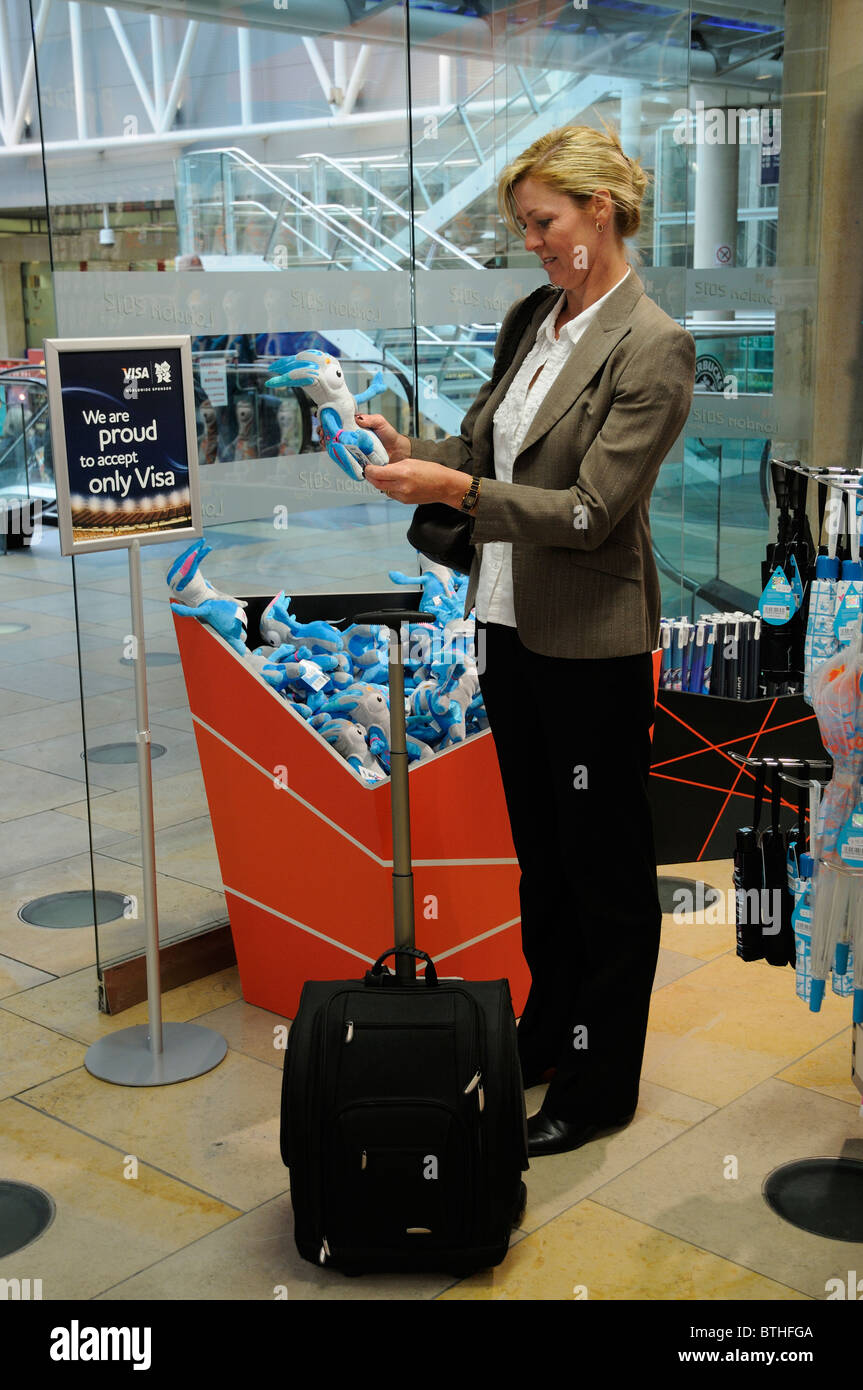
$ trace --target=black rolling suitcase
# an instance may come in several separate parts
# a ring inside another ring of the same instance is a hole
[[[525,1104],[508,981],[465,982],[439,979],[431,958],[414,948],[403,671],[397,628],[390,643],[392,813],[394,858],[393,891],[396,944],[359,980],[306,982],[289,1036],[282,1087],[281,1153],[290,1171],[296,1245],[303,1258],[351,1273],[380,1270],[469,1272],[498,1264],[506,1254],[512,1228],[523,1210],[526,1191],[520,1174],[528,1167]],[[383,624],[429,621],[423,613],[356,614],[356,621]],[[416,959],[426,960],[425,979],[416,980]],[[384,964],[395,954],[396,974]]]

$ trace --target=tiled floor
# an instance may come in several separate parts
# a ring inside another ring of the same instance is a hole
[[[226,1059],[206,1076],[168,1088],[120,1089],[95,1080],[82,1065],[87,1045],[108,1033],[145,1021],[145,1005],[111,1019],[97,1012],[93,930],[52,931],[26,926],[16,918],[19,906],[38,894],[89,886],[90,856],[68,566],[48,540],[35,554],[0,557],[0,621],[28,622],[29,631],[0,639],[0,1174],[43,1187],[56,1202],[56,1220],[39,1240],[0,1262],[0,1278],[39,1278],[46,1298],[269,1300],[283,1286],[294,1299],[820,1300],[827,1280],[863,1267],[863,1246],[821,1239],[784,1224],[762,1200],[764,1177],[789,1159],[819,1154],[863,1158],[859,1096],[850,1079],[850,1002],[829,994],[818,1016],[795,998],[792,972],[737,960],[732,925],[665,921],[638,1112],[630,1127],[566,1155],[534,1161],[529,1173],[527,1214],[503,1266],[474,1278],[382,1276],[353,1279],[301,1262],[293,1244],[288,1177],[277,1152],[282,1020],[244,1002],[235,969],[169,992],[163,1002],[165,1020],[198,1022],[219,1030],[229,1043]],[[150,700],[154,733],[170,751],[153,765],[162,934],[180,935],[224,916],[223,898],[180,674],[166,665],[151,669]],[[87,733],[92,744],[128,738],[133,716],[131,676],[119,658],[126,629],[123,564],[113,555],[78,568],[79,601],[86,614]],[[136,792],[128,770],[94,765],[90,791],[97,885],[135,895],[140,879]],[[346,572],[355,586],[379,584],[382,572],[364,574],[346,531],[340,558],[323,577],[319,549],[307,547],[309,582],[296,560],[290,578],[275,574],[271,539],[225,545],[208,573],[223,588],[324,587]],[[143,557],[152,650],[175,650],[161,585],[169,546]],[[140,949],[141,925],[133,919],[100,927],[101,957],[116,960]],[[723,862],[666,868],[729,889],[731,865]],[[391,565],[407,563],[388,522],[380,535]],[[542,1100],[538,1089],[528,1094],[529,1110]]]
[[[792,972],[737,961],[732,929],[678,924],[666,917],[638,1112],[631,1126],[570,1154],[535,1160],[528,1174],[528,1210],[506,1261],[495,1270],[459,1281],[447,1276],[349,1278],[301,1262],[293,1244],[288,1177],[277,1152],[282,1019],[243,1002],[234,968],[170,992],[163,998],[165,1020],[194,1021],[220,1031],[230,1046],[225,1060],[206,1076],[171,1087],[123,1091],[94,1079],[81,1064],[86,1046],[102,1035],[145,1020],[144,1005],[111,1019],[96,1012],[93,968],[71,965],[58,978],[0,956],[0,1052],[11,1059],[0,1095],[0,1172],[45,1188],[57,1202],[58,1217],[39,1241],[0,1262],[0,1278],[41,1278],[44,1298],[269,1300],[283,1286],[291,1299],[368,1299],[823,1300],[827,1280],[862,1266],[863,1246],[809,1236],[779,1220],[760,1193],[767,1173],[788,1160],[822,1154],[863,1158],[858,1094],[850,1079],[849,1001],[828,994],[821,1015],[812,1015],[794,995]],[[730,862],[674,867],[727,889]],[[542,1100],[539,1088],[527,1094],[529,1110]]]

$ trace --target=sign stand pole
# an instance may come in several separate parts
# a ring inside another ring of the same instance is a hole
[[[162,1022],[158,918],[150,728],[149,724],[140,547],[137,537],[129,544],[129,568],[134,654],[137,756],[143,880],[143,898],[146,927],[146,957],[148,1024],[133,1026],[103,1037],[88,1049],[84,1059],[87,1070],[99,1079],[123,1085],[142,1086],[171,1084],[201,1075],[215,1067],[225,1056],[228,1044],[219,1033],[198,1024]]]

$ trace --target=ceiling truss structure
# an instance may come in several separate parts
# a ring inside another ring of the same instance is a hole
[[[62,5],[68,13],[68,70],[72,79],[74,122],[67,138],[46,140],[47,154],[121,151],[132,138],[139,144],[186,146],[197,141],[261,136],[349,124],[378,125],[404,120],[404,109],[355,111],[370,57],[377,45],[404,41],[395,0],[364,8],[366,0],[271,0],[268,25],[282,12],[287,31],[299,37],[329,114],[295,121],[256,122],[252,77],[250,24],[257,20],[258,0],[246,0],[230,14],[244,22],[219,27],[234,30],[241,122],[232,126],[193,127],[176,123],[201,28],[214,21],[206,0],[147,0],[149,42],[141,43],[141,25],[131,39],[127,20],[146,0],[125,0],[125,21],[118,9],[86,1],[88,10],[101,8],[141,104],[144,119],[132,118],[122,135],[92,129],[88,111],[87,59],[82,0],[33,0],[36,54],[44,40],[52,6]],[[672,24],[676,46],[662,47],[651,32],[623,34],[620,27],[632,23],[630,7],[591,7],[592,34],[579,35],[578,49],[566,56],[558,41],[564,36],[542,20],[546,0],[531,0],[537,7],[534,25],[526,24],[524,41],[539,45],[519,59],[516,44],[506,61],[532,63],[539,72],[558,66],[591,75],[614,37],[621,44],[620,75],[656,83],[657,64],[674,86],[691,80],[721,82],[726,73],[742,86],[756,79],[779,79],[782,29],[724,38],[703,17],[689,39],[688,16],[681,11]],[[34,45],[31,40],[23,60],[15,63],[10,39],[13,13],[20,15],[21,0],[0,0],[0,156],[32,155],[38,145]],[[438,103],[413,110],[415,120],[442,114],[450,108],[452,52],[496,61],[486,25],[480,19],[419,9],[411,12],[411,41],[439,59]],[[166,44],[163,26],[167,17],[184,25],[181,45]],[[769,22],[776,13],[776,0],[747,0]],[[332,72],[322,54],[319,36],[332,41]],[[729,0],[713,0],[713,11],[740,8]],[[504,10],[511,0],[497,0]]]
[[[111,6],[100,6],[114,35],[118,51],[140,99],[149,129],[130,129],[120,140],[135,139],[144,143],[171,141],[184,144],[227,130],[173,129],[202,21],[189,18],[173,69],[169,70],[161,13],[149,14],[149,54],[137,55],[120,13]],[[0,0],[0,154],[31,155],[40,142],[29,134],[36,126],[36,62],[32,37],[21,73],[13,72],[9,14],[14,0]],[[350,45],[340,40],[333,40],[333,69],[330,73],[316,38],[304,36],[302,42],[313,72],[328,105],[331,119],[349,121],[365,77],[372,46],[363,42],[351,58]],[[68,0],[69,27],[68,41],[74,103],[75,139],[61,145],[98,149],[118,141],[91,129],[87,111],[86,53],[80,0]],[[289,123],[255,123],[249,27],[232,25],[235,36],[239,84],[241,129],[252,135],[286,129]],[[37,54],[45,35],[53,0],[39,0],[33,27]],[[441,95],[445,95],[450,58],[440,57]],[[47,141],[45,149],[50,150],[59,143]],[[142,69],[142,60],[149,69],[149,77]]]

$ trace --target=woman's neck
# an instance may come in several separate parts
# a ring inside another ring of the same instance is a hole
[[[612,290],[624,277],[629,269],[628,263],[624,260],[619,260],[608,266],[599,278],[594,280],[590,279],[581,286],[566,290],[566,321],[573,319]]]

